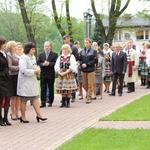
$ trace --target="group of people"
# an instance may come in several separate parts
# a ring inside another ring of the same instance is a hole
[[[26,109],[27,101],[30,100],[35,110],[37,122],[48,120],[42,116],[40,109],[46,107],[46,96],[48,91],[48,107],[52,107],[54,100],[54,86],[56,73],[58,73],[58,77],[56,80],[56,92],[62,95],[61,103],[60,107],[70,108],[70,100],[75,103],[76,97],[76,92],[78,89],[80,96],[79,100],[83,100],[83,87],[86,93],[86,104],[90,104],[93,99],[97,99],[97,95],[101,100],[103,97],[103,84],[106,92],[111,96],[116,96],[116,86],[118,86],[118,93],[121,97],[123,93],[123,85],[127,85],[128,89],[128,93],[135,92],[135,84],[140,74],[141,80],[141,85],[147,85],[147,88],[150,88],[150,43],[146,42],[141,50],[133,44],[133,40],[129,39],[123,50],[120,44],[115,44],[111,49],[108,43],[103,43],[103,49],[100,48],[96,42],[92,43],[91,39],[87,38],[84,41],[85,48],[81,49],[79,41],[75,41],[74,44],[71,43],[69,34],[62,37],[64,43],[61,48],[59,58],[57,53],[52,51],[51,47],[52,47],[51,43],[47,40],[44,44],[44,50],[38,55],[37,60],[34,55],[35,51],[35,44],[31,42],[27,42],[24,46],[23,50],[22,44],[14,41],[10,41],[6,43],[5,37],[0,37],[0,126],[12,125],[8,120],[8,111],[10,105],[11,111],[10,115],[12,120],[20,120],[21,123],[29,123],[26,117]],[[41,104],[39,104],[38,97],[39,99],[38,82],[37,77],[40,73]],[[5,97],[4,110],[4,115],[2,118],[2,102]],[[112,81],[112,89],[110,92],[110,85]],[[21,117],[19,114],[19,108],[21,112]]]
[[[24,47],[24,51],[21,47],[22,47],[21,43],[18,44],[14,41],[9,41],[6,45],[6,41],[4,37],[0,37],[0,126],[9,126],[13,125],[8,121],[8,117],[9,105],[11,108],[11,113],[10,115],[12,120],[20,120],[21,123],[29,123],[29,122],[26,118],[26,105],[28,100],[30,100],[31,101],[33,106],[36,113],[36,119],[38,123],[40,120],[44,121],[48,118],[44,118],[41,113],[38,99],[39,95],[38,87],[37,74],[41,73],[39,67],[38,69],[36,63],[36,59],[34,55],[35,51],[35,47],[34,43],[30,42],[27,42]],[[2,118],[2,101],[4,101],[5,99],[4,106],[4,115]],[[21,112],[21,116],[19,116],[19,107]],[[7,48],[7,52],[5,51]],[[19,44],[19,48],[18,47]]]

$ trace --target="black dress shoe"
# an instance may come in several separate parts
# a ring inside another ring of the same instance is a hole
[[[49,102],[48,107],[52,107],[52,104],[50,103]]]
[[[0,122],[0,126],[6,126],[5,122],[2,120]]]
[[[46,104],[41,104],[40,108],[46,107]]]
[[[115,94],[113,93],[108,94],[111,96],[115,96]]]
[[[8,126],[11,126],[12,125],[8,120],[3,118],[4,123]]]

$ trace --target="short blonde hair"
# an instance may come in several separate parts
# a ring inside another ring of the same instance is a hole
[[[21,42],[17,42],[16,45],[18,46],[19,45],[23,46]]]
[[[146,48],[150,49],[150,42],[146,42],[145,44]]]
[[[72,52],[71,48],[69,44],[63,44],[62,49],[63,51],[63,49],[67,49],[69,51],[67,52],[71,54]]]
[[[8,43],[7,41],[6,48],[10,53],[12,48],[12,47],[17,44],[16,43],[15,41],[9,41]]]

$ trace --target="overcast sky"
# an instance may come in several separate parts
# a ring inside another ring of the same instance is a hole
[[[75,9],[70,10],[73,17],[74,16],[78,18],[82,18],[83,16],[83,12],[87,10],[87,8],[91,8],[90,2],[89,1],[91,0],[72,0],[72,2],[71,2],[72,4],[70,4],[72,8],[73,8]],[[142,2],[138,2],[138,0],[131,0],[131,1],[128,7],[125,12],[127,13],[136,14],[137,12],[138,11],[144,10],[142,9],[145,7],[143,3]],[[105,14],[108,13],[108,3],[101,3],[100,5],[100,1],[97,6],[97,12],[102,12],[102,9]],[[87,1],[86,3],[84,2]],[[102,7],[103,9],[100,8]],[[104,0],[106,1],[108,0]]]
[[[91,0],[71,0],[70,5],[70,15],[74,17],[82,19],[83,17],[83,12],[87,11],[88,8],[91,8],[90,1]],[[140,0],[131,0],[131,1],[128,7],[125,12],[127,13],[136,14],[138,10],[139,11],[141,11],[147,6],[143,3],[141,2],[137,2]],[[97,8],[97,12],[99,13],[103,11],[106,14],[108,14],[108,0],[97,0],[99,2],[96,2],[96,0],[95,0],[95,1],[97,5],[96,4]],[[61,0],[56,0],[56,2],[60,1],[59,2],[58,4],[57,2],[57,8],[59,7],[61,2],[60,2]],[[51,0],[46,0],[44,1],[48,4],[50,4],[50,1]],[[125,4],[125,2],[128,0],[123,0]],[[49,5],[49,7],[50,6],[52,5]],[[59,8],[58,10],[60,10]]]
[[[83,12],[87,11],[88,8],[91,8],[90,1],[91,0],[70,0],[70,14],[73,18],[74,17],[78,18],[83,19]],[[141,11],[145,8],[148,8],[148,4],[150,6],[148,3],[147,1],[147,3],[139,2],[139,0],[131,0],[131,1],[128,7],[125,11],[125,13],[137,14],[136,13],[138,12],[136,11]],[[108,1],[112,1],[110,0],[95,0],[96,4],[96,8],[98,13],[101,13],[103,11],[104,14],[108,14]],[[46,14],[49,16],[52,14],[49,11],[52,11],[51,4],[51,0],[44,0],[46,5],[46,7],[50,8]],[[56,2],[57,9],[60,14],[61,11],[61,5],[64,0],[55,0]],[[0,0],[0,2],[2,2],[8,3],[8,5],[11,5],[8,2],[11,0]],[[128,0],[122,0],[122,3],[124,3]],[[12,0],[10,1],[13,2]],[[44,7],[43,8],[44,10]]]

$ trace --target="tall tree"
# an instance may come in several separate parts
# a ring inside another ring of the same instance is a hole
[[[65,0],[65,5],[66,15],[67,27],[66,31],[65,28],[64,30],[61,24],[62,22],[62,18],[61,13],[59,17],[58,14],[56,6],[55,0],[52,0],[52,5],[53,13],[56,25],[62,37],[66,34],[70,35],[72,43],[73,41],[73,28],[71,19],[70,15],[70,11],[69,6],[70,0]]]
[[[72,43],[73,41],[73,33],[72,29],[73,29],[71,20],[70,13],[69,4],[70,0],[66,0],[65,2],[66,6],[66,16],[68,28],[68,34],[70,35],[71,39]]]
[[[57,27],[62,37],[66,34],[66,33],[62,27],[61,22],[61,14],[59,18],[57,10],[55,0],[52,0],[52,6],[54,19]]]
[[[25,4],[24,0],[18,0],[20,8],[23,21],[24,25],[26,30],[27,36],[28,41],[30,41],[36,44],[34,36],[32,30],[31,24],[31,20],[29,20],[27,13]]]
[[[102,35],[102,39],[103,43],[106,42],[108,42],[111,46],[113,38],[115,34],[117,26],[117,21],[119,17],[125,10],[128,6],[131,0],[127,0],[124,6],[121,8],[122,1],[120,0],[111,0],[110,5],[109,16],[108,21],[109,21],[107,29],[107,33],[106,30],[106,29],[99,14],[97,12],[95,5],[95,0],[90,0],[91,2],[91,4],[95,18],[96,18],[96,23],[97,21],[99,28],[100,26],[100,31]]]
[[[97,21],[95,24],[94,34],[92,40],[93,38],[93,41],[97,42],[100,47],[102,47],[103,43],[102,39],[102,35],[100,31],[100,26],[99,28]]]

